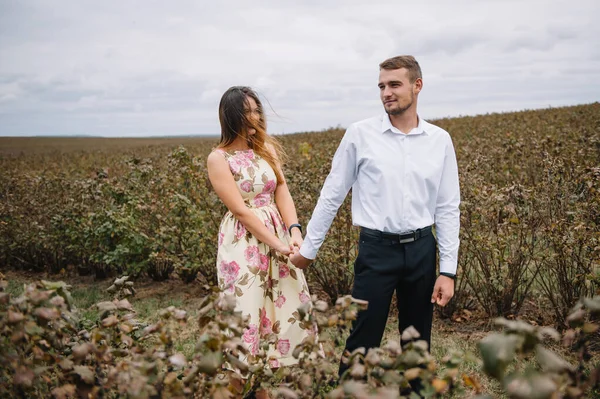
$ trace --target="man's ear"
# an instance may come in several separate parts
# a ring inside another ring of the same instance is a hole
[[[417,78],[414,83],[413,86],[414,93],[417,94],[422,90],[423,86],[423,82],[422,78]]]

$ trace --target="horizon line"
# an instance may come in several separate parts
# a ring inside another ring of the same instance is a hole
[[[126,135],[118,135],[112,136],[89,134],[42,134],[20,135],[4,135],[0,132],[0,138],[105,138],[109,139],[124,138],[154,139],[159,138],[220,138],[220,133],[177,134],[161,134],[139,135],[134,134]],[[430,118],[424,118],[429,121],[434,122],[440,120],[487,116],[487,115],[508,114],[515,114],[527,112],[576,107],[581,106],[587,106],[600,103],[597,100],[592,102],[567,105],[554,106],[550,105],[542,108],[527,108],[519,110],[505,111],[496,111],[469,115],[469,114]],[[330,126],[320,130],[272,133],[272,135],[288,135],[308,133],[315,133],[322,132],[333,129],[346,129],[338,123],[336,126]]]

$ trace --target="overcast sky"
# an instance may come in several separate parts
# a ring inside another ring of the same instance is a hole
[[[0,0],[0,136],[85,134],[111,136],[219,134],[217,111],[220,95],[231,85],[250,85],[268,100],[273,110],[267,114],[270,133],[286,133],[317,130],[350,123],[382,112],[377,86],[379,62],[394,55],[411,54],[420,62],[424,77],[424,88],[419,97],[419,114],[426,119],[586,103],[600,100],[600,0],[524,0],[382,1],[378,0],[230,1],[127,1],[66,0],[56,1]]]

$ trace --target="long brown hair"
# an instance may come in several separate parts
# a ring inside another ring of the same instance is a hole
[[[242,137],[246,140],[248,147],[252,149],[255,153],[267,161],[274,171],[277,178],[278,184],[283,182],[284,178],[280,170],[285,159],[285,154],[279,141],[267,134],[266,123],[263,106],[258,96],[250,87],[240,86],[233,86],[224,93],[219,104],[219,117],[221,128],[221,137],[217,148],[225,148],[232,144],[238,137]],[[260,117],[257,122],[248,117],[247,112],[250,107],[247,97],[251,97],[257,104]],[[253,129],[257,132],[254,134],[248,134],[248,129]]]

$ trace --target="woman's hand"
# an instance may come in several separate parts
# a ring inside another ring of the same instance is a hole
[[[288,245],[282,242],[278,245],[279,246],[272,248],[276,251],[284,255],[288,256],[293,253],[295,252],[295,250],[294,245],[290,244],[291,245]]]
[[[293,229],[291,235],[291,245],[299,249],[302,245],[303,241],[302,234],[299,229]]]

